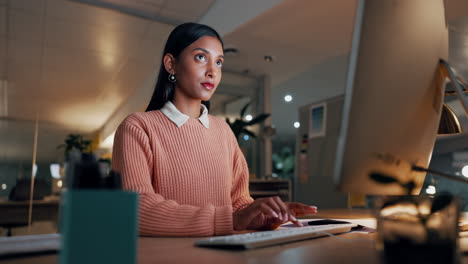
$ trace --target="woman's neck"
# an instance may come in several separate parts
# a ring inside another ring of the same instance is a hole
[[[187,115],[192,118],[197,118],[199,117],[201,113],[200,106],[201,104],[201,100],[184,100],[180,98],[174,97],[174,98],[172,102],[179,111],[184,114]]]

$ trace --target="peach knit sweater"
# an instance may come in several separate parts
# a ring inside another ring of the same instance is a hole
[[[119,127],[115,135],[112,166],[114,170],[120,172],[124,189],[139,192],[139,230],[141,235],[160,236],[207,236],[228,234],[233,233],[232,212],[253,202],[248,190],[248,169],[245,159],[231,130],[224,120],[209,115],[209,128],[204,127],[199,120],[191,118],[180,128],[159,110],[132,114],[125,119]]]

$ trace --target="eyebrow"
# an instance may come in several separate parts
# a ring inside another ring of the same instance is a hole
[[[193,51],[198,50],[200,50],[206,53],[211,54],[208,50],[201,48],[196,48],[194,49],[193,50]],[[224,55],[220,55],[217,57],[224,58]]]

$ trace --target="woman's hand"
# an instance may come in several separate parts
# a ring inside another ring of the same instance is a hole
[[[313,206],[309,206],[299,203],[285,203],[277,196],[274,197],[262,198],[256,200],[246,208],[239,210],[233,214],[233,222],[234,230],[238,231],[248,229],[254,229],[269,230],[277,228],[281,224],[291,221],[297,226],[302,226],[300,222],[296,220],[296,216],[302,216],[317,213],[317,208]]]
[[[288,203],[286,203],[291,214],[295,217],[299,217],[313,214],[317,213],[317,207],[315,206],[311,206],[300,203],[292,202]],[[295,220],[290,220],[297,226],[302,226],[302,224],[298,221],[294,219]]]

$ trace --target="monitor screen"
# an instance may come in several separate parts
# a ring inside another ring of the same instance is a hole
[[[411,170],[412,165],[428,167],[436,138],[444,96],[444,78],[439,69],[439,59],[448,59],[448,34],[443,0],[387,0],[383,1],[369,0],[359,0],[357,9],[347,79],[342,119],[335,166],[335,181],[339,190],[343,192],[368,194],[393,195],[405,194],[407,190],[402,185],[413,182],[415,186],[412,193],[418,194],[424,181],[425,173]],[[372,179],[371,175],[383,175],[395,178],[400,184],[382,184]]]

